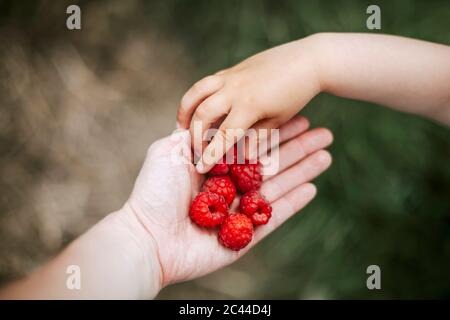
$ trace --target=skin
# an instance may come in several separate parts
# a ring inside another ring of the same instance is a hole
[[[191,87],[182,98],[178,114],[178,125],[182,128],[189,128],[193,134],[194,122],[201,123],[204,132],[219,121],[219,130],[209,144],[195,141],[193,146],[196,154],[205,155],[196,163],[198,172],[203,173],[208,171],[243,133],[237,129],[246,130],[251,127],[262,128],[276,128],[283,124],[305,106],[311,99],[321,92],[326,92],[342,97],[367,101],[387,106],[400,111],[418,114],[438,121],[450,127],[450,47],[444,45],[389,35],[324,33],[314,35],[261,52],[232,67],[202,79]],[[213,149],[218,151],[213,156],[207,157]]]
[[[110,299],[135,299],[154,298],[163,287],[176,282],[193,279],[221,268],[237,260],[268,234],[309,203],[316,194],[316,187],[309,182],[328,168],[331,163],[331,156],[324,148],[331,144],[333,137],[329,130],[320,128],[308,130],[309,124],[304,117],[295,117],[280,128],[280,169],[273,175],[265,177],[260,191],[273,206],[273,216],[267,225],[258,227],[249,246],[238,252],[226,249],[217,242],[217,231],[200,228],[191,222],[188,216],[190,202],[199,191],[203,178],[192,165],[189,130],[181,130],[176,134],[157,141],[150,147],[130,198],[120,210],[109,215],[72,243],[58,256],[46,265],[29,276],[10,285],[0,291],[0,299],[89,299],[93,298]],[[67,276],[66,271],[68,265],[80,265],[82,290],[67,290],[66,285]]]

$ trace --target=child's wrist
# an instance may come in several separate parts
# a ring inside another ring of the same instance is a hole
[[[294,81],[304,83],[306,79],[311,87],[309,89],[314,92],[309,91],[309,94],[316,95],[323,91],[323,82],[320,65],[321,62],[319,46],[321,45],[321,36],[317,33],[290,43],[289,46],[291,47],[289,51],[295,53],[291,56],[292,64],[295,77]]]
[[[328,40],[326,39],[331,36],[329,33],[317,33],[309,36],[300,40],[303,50],[306,50],[308,53],[308,58],[313,68],[318,89],[318,93],[327,91],[328,85],[327,72],[324,71],[326,59],[323,58],[326,56],[328,50],[327,45]]]

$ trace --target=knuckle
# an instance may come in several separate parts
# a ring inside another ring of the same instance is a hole
[[[212,111],[216,108],[219,103],[218,96],[214,96],[214,97],[208,99],[203,102],[200,106],[200,107],[203,111],[201,112],[208,113]]]
[[[226,72],[229,70],[227,69],[223,69],[218,71],[214,74],[216,76],[220,76],[226,74]]]
[[[228,129],[224,135],[224,139],[226,144],[229,145],[234,144],[234,135],[235,137],[233,130]]]
[[[209,113],[208,108],[209,110],[208,105],[200,105],[196,110],[194,114],[194,118],[199,120],[203,120],[207,119]]]
[[[210,75],[204,78],[204,80],[206,83],[215,84],[220,83],[221,79],[222,79],[220,75],[216,74],[212,74],[214,75]]]
[[[306,149],[305,147],[303,138],[300,135],[300,137],[293,139],[292,142],[295,148],[299,154],[303,157],[306,155]]]
[[[274,180],[269,180],[265,182],[266,186],[265,185],[266,191],[266,197],[268,201],[272,201],[272,200],[280,198],[285,192],[281,185]]]
[[[180,104],[180,108],[179,112],[184,112],[188,108],[190,100],[190,96],[189,92],[191,91],[189,91],[185,93],[181,99]]]
[[[207,91],[216,86],[220,84],[221,78],[220,76],[216,75],[211,75],[202,79],[194,84],[192,88],[194,91],[199,92]]]
[[[204,86],[202,81],[195,83],[191,88],[189,91],[197,94],[201,93],[203,90],[203,88]]]
[[[233,145],[234,143],[234,134],[232,129],[228,128],[219,128],[218,132],[217,132],[215,137],[222,140],[225,144],[226,145]]]

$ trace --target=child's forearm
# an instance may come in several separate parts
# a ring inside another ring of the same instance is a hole
[[[392,107],[398,110],[424,115],[435,119],[450,126],[450,50],[448,46],[423,41],[388,35],[323,33],[312,36],[314,57],[317,64],[317,71],[323,91],[339,96],[377,103]]]

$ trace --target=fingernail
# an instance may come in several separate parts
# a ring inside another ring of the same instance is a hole
[[[181,129],[181,125],[177,120],[176,125],[176,129]]]
[[[198,173],[203,174],[205,169],[204,165],[201,159],[197,164],[196,167],[196,169]]]

